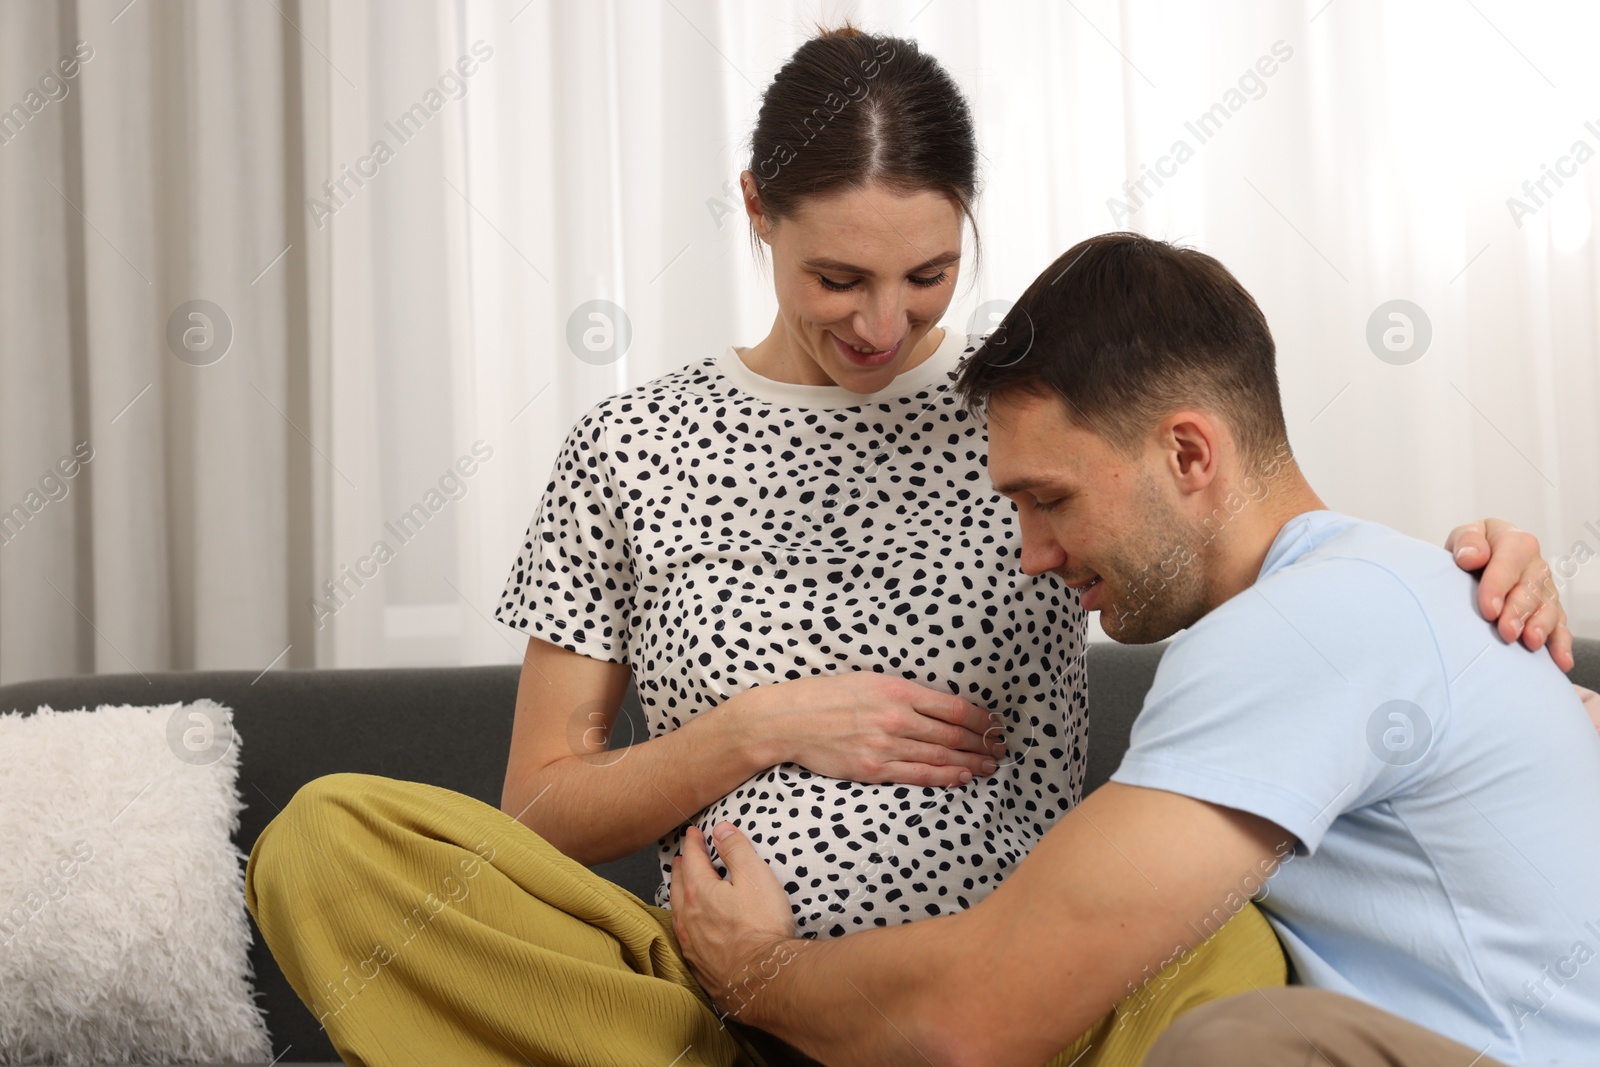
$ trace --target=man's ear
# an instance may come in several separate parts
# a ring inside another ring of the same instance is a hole
[[[1200,492],[1209,487],[1219,475],[1222,428],[1217,420],[1204,412],[1181,411],[1165,418],[1157,429],[1158,445],[1163,453],[1168,472],[1177,488],[1185,494]]]
[[[772,221],[762,206],[755,177],[751,171],[745,169],[740,176],[740,188],[745,209],[751,224],[761,241],[770,243],[769,237]]]

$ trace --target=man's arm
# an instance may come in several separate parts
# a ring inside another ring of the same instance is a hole
[[[1293,839],[1274,824],[1253,815],[1162,791],[1111,783],[1096,791],[1062,819],[992,895],[964,913],[822,941],[797,941],[784,891],[745,837],[726,823],[718,827],[719,850],[731,876],[723,882],[712,869],[699,834],[692,834],[675,866],[672,890],[674,925],[687,958],[719,1006],[829,1064],[1038,1064],[1068,1045],[1166,961],[1207,938],[1259,887]]]

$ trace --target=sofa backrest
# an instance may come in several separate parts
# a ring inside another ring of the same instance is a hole
[[[325,774],[352,771],[435,784],[498,806],[508,750],[519,669],[513,666],[455,668],[242,672],[225,671],[83,676],[0,686],[0,712],[31,712],[44,703],[61,710],[110,704],[156,705],[210,698],[232,708],[241,745],[240,789],[246,805],[234,841],[247,853],[267,823],[301,785]],[[1103,784],[1116,768],[1164,647],[1092,644],[1088,656],[1091,726],[1085,794]],[[250,955],[276,1055],[293,1045],[293,1063],[338,1060],[332,1047],[279,970],[257,933]],[[654,845],[595,870],[649,901],[657,883]],[[1575,682],[1600,690],[1600,640],[1578,641]],[[612,731],[615,746],[648,736],[635,694],[630,688],[623,710],[629,721]]]

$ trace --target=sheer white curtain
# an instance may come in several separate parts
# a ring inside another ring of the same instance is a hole
[[[65,4],[0,5],[0,383],[0,681],[83,671],[145,671],[193,664],[264,667],[291,641],[293,577],[304,574],[313,532],[303,441],[289,423],[308,429],[307,363],[295,351],[304,341],[303,260],[279,255],[294,237],[290,165],[301,141],[287,24],[269,5]],[[167,345],[169,315],[192,299],[227,311],[203,311],[210,342],[191,334],[190,360],[226,350],[223,361],[203,368],[180,360]]]
[[[1495,512],[1541,535],[1581,631],[1600,632],[1600,290],[1593,220],[1600,198],[1600,92],[1584,49],[1600,28],[1589,5],[1303,3],[965,2],[754,4],[689,0],[209,3],[84,1],[0,6],[0,109],[19,102],[26,120],[0,121],[0,509],[24,508],[0,543],[0,681],[83,671],[514,661],[522,641],[488,620],[562,436],[594,400],[732,344],[759,341],[775,310],[733,192],[760,93],[779,64],[819,21],[911,36],[944,62],[971,97],[984,156],[983,265],[966,280],[945,324],[964,330],[979,303],[1014,296],[1063,249],[1091,232],[1132,227],[1216,253],[1257,296],[1275,330],[1292,443],[1327,502],[1436,542],[1455,521]],[[226,356],[175,355],[167,326],[194,299],[220,307],[233,334]],[[632,335],[624,353],[573,350],[568,322],[620,336],[621,318],[589,319],[592,300],[622,307]],[[83,441],[94,454],[71,478],[50,474]],[[79,40],[94,50],[69,79],[58,74]]]
[[[1067,246],[1093,232],[1127,227],[1202,246],[1233,268],[1261,302],[1278,337],[1284,401],[1296,450],[1328,503],[1437,542],[1455,522],[1491,513],[1510,517],[1541,535],[1579,630],[1600,636],[1600,523],[1600,245],[1591,229],[1600,194],[1600,87],[1584,44],[1600,38],[1600,11],[1578,2],[1527,9],[1507,3],[1330,4],[1006,3],[914,2],[838,4],[622,3],[570,9],[536,2],[516,15],[509,38],[551,42],[543,61],[513,65],[518,84],[474,102],[465,157],[475,196],[502,213],[558,208],[547,285],[479,217],[467,221],[476,387],[520,400],[551,380],[538,420],[494,474],[508,481],[480,498],[476,584],[487,606],[545,479],[559,437],[591,399],[765,332],[774,309],[729,186],[746,161],[745,138],[770,75],[816,25],[843,21],[915,38],[947,65],[972,99],[984,153],[983,262],[945,321],[964,330],[981,303],[1014,295]],[[604,373],[576,361],[565,342],[566,312],[595,297],[623,304],[635,330],[627,356]],[[463,618],[467,656],[503,656],[504,644],[479,619]],[[507,9],[482,9],[485,28]]]

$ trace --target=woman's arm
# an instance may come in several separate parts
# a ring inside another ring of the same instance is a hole
[[[519,681],[514,723],[501,807],[570,857],[590,866],[623,857],[664,835],[771,763],[742,716],[712,710],[690,718],[667,735],[608,752],[607,744],[631,677],[629,667],[575,653],[530,637]]]
[[[999,719],[966,700],[897,677],[862,671],[759,686],[690,716],[669,733],[611,752],[606,747],[631,676],[628,666],[587,657],[530,636],[521,676],[501,808],[570,856],[589,866],[623,857],[665,835],[757,773],[780,763],[795,762],[817,773],[858,781],[953,787],[994,772],[1004,750]]]
[[[1574,686],[1584,707],[1597,731],[1600,732],[1600,694],[1581,686]]]

